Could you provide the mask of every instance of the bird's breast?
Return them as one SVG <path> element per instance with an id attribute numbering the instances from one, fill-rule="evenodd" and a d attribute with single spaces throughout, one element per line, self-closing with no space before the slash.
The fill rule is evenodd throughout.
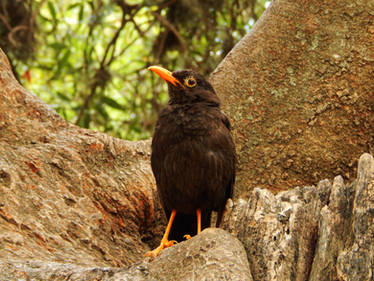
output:
<path id="1" fill-rule="evenodd" d="M 214 130 L 217 126 L 218 119 L 212 114 L 208 110 L 197 107 L 180 106 L 175 108 L 163 116 L 160 116 L 159 121 L 160 134 L 170 134 L 184 137 L 189 136 L 189 137 L 200 136 L 208 135 L 210 130 Z M 156 133 L 158 133 L 156 129 Z"/>

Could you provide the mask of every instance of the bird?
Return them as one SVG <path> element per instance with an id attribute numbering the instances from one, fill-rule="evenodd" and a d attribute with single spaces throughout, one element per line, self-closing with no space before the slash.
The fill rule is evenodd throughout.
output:
<path id="1" fill-rule="evenodd" d="M 168 85 L 169 102 L 159 113 L 152 140 L 151 165 L 161 203 L 168 219 L 168 224 L 160 244 L 157 248 L 145 254 L 145 256 L 155 257 L 164 249 L 200 233 L 205 228 L 210 227 L 212 211 L 217 211 L 216 227 L 220 227 L 227 200 L 232 197 L 235 180 L 236 155 L 234 142 L 231 133 L 231 125 L 228 117 L 220 108 L 220 100 L 211 84 L 200 74 L 192 70 L 179 70 L 172 72 L 160 66 L 150 66 L 148 69 L 160 76 Z"/>

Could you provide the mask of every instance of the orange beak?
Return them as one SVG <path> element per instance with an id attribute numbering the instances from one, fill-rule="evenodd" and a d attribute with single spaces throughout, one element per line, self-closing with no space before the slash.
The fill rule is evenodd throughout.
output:
<path id="1" fill-rule="evenodd" d="M 178 84 L 182 86 L 182 84 L 171 74 L 173 73 L 168 70 L 159 66 L 151 66 L 147 68 L 152 71 L 158 75 L 164 80 L 167 82 L 169 82 L 175 86 Z"/>

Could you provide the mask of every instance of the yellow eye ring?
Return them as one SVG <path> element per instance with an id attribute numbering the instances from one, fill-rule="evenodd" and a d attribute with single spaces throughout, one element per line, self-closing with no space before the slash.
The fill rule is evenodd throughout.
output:
<path id="1" fill-rule="evenodd" d="M 184 85 L 190 88 L 195 87 L 197 83 L 195 78 L 191 76 L 184 79 Z"/>

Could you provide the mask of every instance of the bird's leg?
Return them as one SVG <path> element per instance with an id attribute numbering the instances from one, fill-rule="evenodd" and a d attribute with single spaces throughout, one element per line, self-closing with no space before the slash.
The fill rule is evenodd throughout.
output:
<path id="1" fill-rule="evenodd" d="M 197 235 L 200 234 L 201 230 L 201 210 L 199 209 L 196 210 L 197 220 Z M 183 236 L 186 240 L 188 240 L 192 238 L 191 235 L 187 234 Z"/>
<path id="2" fill-rule="evenodd" d="M 173 240 L 169 241 L 168 238 L 172 225 L 174 219 L 176 214 L 176 210 L 174 208 L 171 213 L 168 224 L 163 237 L 161 241 L 160 246 L 153 250 L 146 253 L 145 256 L 156 257 L 163 249 L 171 246 L 177 243 L 175 240 Z"/>
<path id="3" fill-rule="evenodd" d="M 201 230 L 201 210 L 199 209 L 198 208 L 196 212 L 197 216 L 197 234 L 200 234 Z"/>

